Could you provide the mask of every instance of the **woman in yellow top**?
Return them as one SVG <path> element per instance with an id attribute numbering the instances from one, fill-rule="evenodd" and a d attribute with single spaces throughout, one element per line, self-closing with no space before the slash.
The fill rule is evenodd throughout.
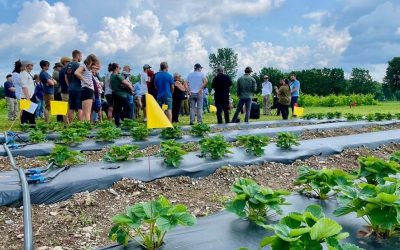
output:
<path id="1" fill-rule="evenodd" d="M 291 100 L 291 93 L 289 85 L 289 80 L 287 79 L 281 79 L 280 82 L 281 85 L 279 89 L 275 86 L 275 91 L 277 92 L 278 98 L 279 109 L 281 113 L 283 120 L 287 120 L 288 119 L 289 107 Z"/>

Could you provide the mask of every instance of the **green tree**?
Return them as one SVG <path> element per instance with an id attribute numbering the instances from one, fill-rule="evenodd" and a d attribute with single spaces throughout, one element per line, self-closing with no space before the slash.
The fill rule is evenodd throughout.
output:
<path id="1" fill-rule="evenodd" d="M 388 62 L 388 66 L 386 72 L 386 74 L 384 78 L 384 85 L 388 87 L 392 92 L 399 91 L 400 89 L 400 57 L 394 57 L 393 59 Z"/>
<path id="2" fill-rule="evenodd" d="M 351 94 L 353 93 L 358 94 L 370 94 L 368 93 L 374 94 L 378 91 L 378 87 L 376 82 L 374 82 L 369 72 L 369 70 L 357 68 L 353 68 L 349 82 L 348 90 L 347 92 Z"/>
<path id="3" fill-rule="evenodd" d="M 218 74 L 217 73 L 217 70 L 219 66 L 224 66 L 225 70 L 225 73 L 231 77 L 231 79 L 235 79 L 237 73 L 238 59 L 238 54 L 231 48 L 219 48 L 216 53 L 211 53 L 209 56 L 209 65 L 212 70 L 214 75 Z"/>
<path id="4" fill-rule="evenodd" d="M 263 78 L 266 74 L 267 75 L 269 76 L 269 80 L 273 85 L 274 86 L 278 86 L 279 84 L 280 79 L 282 79 L 284 78 L 284 74 L 281 70 L 270 67 L 267 68 L 263 67 L 258 74 L 256 73 L 255 73 L 252 75 L 255 79 L 257 83 L 257 91 L 261 93 Z"/>

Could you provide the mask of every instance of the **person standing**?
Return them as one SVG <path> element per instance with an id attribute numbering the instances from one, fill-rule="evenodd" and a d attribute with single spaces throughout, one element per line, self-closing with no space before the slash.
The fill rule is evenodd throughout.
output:
<path id="1" fill-rule="evenodd" d="M 185 98 L 187 94 L 187 86 L 183 80 L 182 79 L 180 74 L 178 73 L 174 73 L 174 90 L 172 96 L 172 122 L 174 123 L 178 123 L 179 121 L 179 116 L 182 104 L 182 101 L 187 98 Z"/>
<path id="2" fill-rule="evenodd" d="M 94 97 L 92 107 L 92 111 L 91 119 L 92 123 L 98 122 L 102 122 L 102 106 L 101 101 L 102 87 L 102 83 L 99 79 L 98 74 L 99 67 L 92 67 L 93 80 L 94 88 Z"/>
<path id="3" fill-rule="evenodd" d="M 82 57 L 82 53 L 78 50 L 73 50 L 72 53 L 72 62 L 68 63 L 66 67 L 66 82 L 68 86 L 68 92 L 69 96 L 68 103 L 69 107 L 68 116 L 68 121 L 71 122 L 74 120 L 74 114 L 77 113 L 77 119 L 82 121 L 82 101 L 81 90 L 82 86 L 81 84 L 81 80 L 75 76 L 75 71 L 79 68 Z"/>
<path id="4" fill-rule="evenodd" d="M 109 68 L 112 73 L 110 77 L 110 81 L 112 90 L 113 100 L 113 115 L 116 127 L 119 127 L 121 118 L 123 120 L 126 116 L 120 114 L 125 113 L 125 114 L 129 113 L 130 106 L 128 100 L 128 93 L 133 94 L 133 88 L 131 83 L 125 79 L 123 77 L 120 73 L 120 66 L 116 63 L 112 63 Z"/>
<path id="5" fill-rule="evenodd" d="M 108 67 L 108 72 L 105 77 L 105 80 L 104 93 L 107 103 L 108 108 L 106 114 L 107 112 L 107 118 L 110 122 L 112 120 L 113 108 L 113 104 L 112 91 L 111 86 L 110 79 L 112 72 L 111 68 L 112 64 L 109 64 Z"/>
<path id="6" fill-rule="evenodd" d="M 197 113 L 197 119 L 198 123 L 202 123 L 203 101 L 203 91 L 207 83 L 207 79 L 202 72 L 202 66 L 198 63 L 194 65 L 194 71 L 189 74 L 186 80 L 186 83 L 188 86 L 190 94 L 189 95 L 190 120 L 190 125 L 193 125 L 195 120 L 195 116 Z"/>
<path id="7" fill-rule="evenodd" d="M 168 119 L 172 122 L 172 94 L 174 90 L 174 83 L 172 75 L 168 73 L 168 63 L 166 62 L 161 62 L 160 67 L 160 71 L 154 75 L 154 83 L 155 87 L 157 90 L 157 100 L 158 104 L 162 107 L 163 104 L 167 105 L 166 115 Z"/>
<path id="8" fill-rule="evenodd" d="M 29 61 L 30 60 L 26 60 L 21 62 L 22 67 L 21 68 L 20 78 L 20 82 L 22 90 L 21 99 L 24 99 L 29 100 L 34 103 L 36 103 L 36 99 L 34 95 L 35 89 L 33 78 L 32 74 L 31 73 L 34 65 L 33 62 Z M 21 116 L 21 124 L 31 124 L 31 125 L 35 124 L 35 115 L 33 111 L 33 113 L 29 113 L 28 111 L 23 110 Z"/>
<path id="9" fill-rule="evenodd" d="M 8 110 L 8 119 L 9 121 L 13 121 L 17 118 L 18 114 L 18 109 L 17 107 L 18 103 L 16 97 L 16 89 L 12 81 L 12 75 L 10 74 L 9 73 L 6 77 L 6 81 L 4 84 L 4 92 Z"/>
<path id="10" fill-rule="evenodd" d="M 43 85 L 44 91 L 44 105 L 45 103 L 44 116 L 45 122 L 49 122 L 49 115 L 51 107 L 50 104 L 54 99 L 54 87 L 55 83 L 54 78 L 53 80 L 48 72 L 47 72 L 49 68 L 50 64 L 48 61 L 44 60 L 43 59 L 40 63 L 41 71 L 39 75 L 40 80 Z"/>
<path id="11" fill-rule="evenodd" d="M 255 79 L 249 75 L 253 72 L 251 66 L 250 68 L 249 66 L 245 68 L 245 74 L 238 79 L 237 84 L 237 94 L 239 98 L 239 102 L 237 108 L 233 117 L 232 122 L 233 123 L 237 122 L 238 116 L 241 111 L 244 105 L 245 107 L 245 122 L 249 121 L 251 106 L 253 93 L 255 93 L 257 88 L 257 85 Z"/>
<path id="12" fill-rule="evenodd" d="M 126 117 L 124 118 L 133 119 L 134 117 L 136 112 L 135 107 L 134 96 L 134 92 L 130 93 L 128 93 L 128 97 L 127 95 L 129 105 L 130 105 L 129 113 L 126 113 Z M 131 68 L 129 65 L 125 65 L 123 68 L 122 74 L 123 78 L 129 82 L 132 86 L 132 90 L 133 88 L 133 84 L 131 81 Z"/>
<path id="13" fill-rule="evenodd" d="M 35 117 L 36 119 L 45 117 L 44 116 L 44 87 L 40 80 L 40 79 L 39 75 L 35 74 L 33 78 L 34 79 L 35 89 L 35 94 L 36 100 L 38 105 L 35 113 Z"/>
<path id="14" fill-rule="evenodd" d="M 143 67 L 143 72 L 141 72 L 140 77 L 140 93 L 141 95 L 139 99 L 138 100 L 139 105 L 140 105 L 143 112 L 144 121 L 147 121 L 146 110 L 146 99 L 145 97 L 148 92 L 148 85 L 150 82 L 150 78 L 148 74 L 149 70 L 151 70 L 151 66 L 149 64 L 145 64 Z M 139 115 L 139 110 L 137 112 Z"/>
<path id="15" fill-rule="evenodd" d="M 263 107 L 264 115 L 270 115 L 270 99 L 272 92 L 272 84 L 273 83 L 269 82 L 269 78 L 266 74 L 263 78 L 264 80 L 262 84 L 262 89 L 263 103 Z"/>
<path id="16" fill-rule="evenodd" d="M 82 88 L 81 87 L 82 110 L 82 120 L 87 121 L 91 121 L 91 117 L 93 101 L 94 97 L 94 86 L 92 70 L 99 70 L 100 66 L 100 62 L 94 54 L 90 54 L 79 67 L 75 72 L 75 77 L 81 80 L 81 84 Z"/>
<path id="17" fill-rule="evenodd" d="M 20 82 L 20 74 L 22 70 L 22 64 L 20 60 L 19 60 L 14 63 L 14 68 L 12 72 L 12 81 L 15 88 L 15 92 L 16 98 L 17 100 L 21 99 L 22 94 L 22 88 Z"/>
<path id="18" fill-rule="evenodd" d="M 207 113 L 210 113 L 209 104 L 208 98 L 209 96 L 209 92 L 207 87 L 204 87 L 203 94 L 203 111 L 207 111 Z"/>
<path id="19" fill-rule="evenodd" d="M 295 74 L 291 74 L 290 78 L 291 82 L 290 84 L 291 96 L 291 103 L 290 103 L 292 110 L 292 116 L 296 117 L 293 115 L 295 103 L 296 105 L 298 102 L 299 95 L 300 91 L 300 82 L 296 79 L 296 75 Z"/>
<path id="20" fill-rule="evenodd" d="M 59 62 L 58 62 L 54 64 L 52 76 L 51 76 L 55 83 L 54 86 L 54 100 L 58 101 L 62 101 L 61 93 L 61 89 L 60 85 L 59 76 L 60 70 L 62 69 L 63 65 Z M 59 122 L 63 122 L 63 116 L 61 115 L 57 115 L 57 121 Z"/>
<path id="21" fill-rule="evenodd" d="M 65 102 L 68 102 L 69 98 L 68 89 L 68 85 L 66 81 L 66 73 L 67 65 L 70 61 L 71 63 L 71 59 L 67 57 L 63 57 L 60 59 L 60 63 L 63 65 L 59 73 L 59 82 L 60 88 L 61 100 Z M 63 116 L 62 116 L 64 124 L 66 125 L 69 123 L 68 116 L 69 115 L 65 115 Z"/>
<path id="22" fill-rule="evenodd" d="M 289 85 L 289 80 L 287 79 L 283 79 L 279 81 L 281 85 L 279 89 L 276 86 L 275 89 L 276 90 L 278 97 L 278 103 L 280 112 L 283 120 L 287 120 L 288 118 L 289 109 L 288 109 L 291 102 L 291 93 Z"/>
<path id="23" fill-rule="evenodd" d="M 228 75 L 224 74 L 224 67 L 220 66 L 217 71 L 218 71 L 218 75 L 214 77 L 212 83 L 212 87 L 215 91 L 214 96 L 215 105 L 217 109 L 216 115 L 218 124 L 222 124 L 222 112 L 224 113 L 225 123 L 229 123 L 229 100 L 230 96 L 229 96 L 231 85 L 232 87 L 232 81 L 230 77 Z"/>

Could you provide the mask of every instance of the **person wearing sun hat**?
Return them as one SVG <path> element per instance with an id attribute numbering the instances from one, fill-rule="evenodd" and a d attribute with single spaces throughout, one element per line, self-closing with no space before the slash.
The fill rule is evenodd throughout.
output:
<path id="1" fill-rule="evenodd" d="M 34 64 L 32 61 L 28 60 L 22 60 L 21 63 L 22 67 L 22 71 L 20 74 L 20 83 L 22 88 L 22 92 L 21 99 L 25 99 L 29 100 L 34 103 L 36 103 L 36 98 L 34 97 L 35 87 L 32 74 L 32 71 Z M 21 124 L 35 124 L 35 114 L 30 113 L 24 110 L 22 111 L 21 120 Z"/>
<path id="2" fill-rule="evenodd" d="M 65 78 L 66 78 L 66 74 L 67 64 L 73 60 L 67 57 L 63 57 L 60 59 L 60 63 L 62 66 L 59 72 L 59 82 L 61 93 L 61 100 L 65 102 L 68 102 L 69 97 L 68 90 L 68 85 Z M 68 124 L 69 123 L 68 116 L 66 115 L 62 117 L 64 124 Z"/>
<path id="3" fill-rule="evenodd" d="M 244 105 L 246 107 L 245 118 L 245 122 L 249 121 L 251 106 L 252 99 L 253 93 L 255 93 L 257 89 L 257 85 L 255 79 L 249 75 L 253 72 L 251 66 L 250 68 L 249 66 L 245 68 L 245 74 L 238 79 L 237 84 L 237 95 L 239 98 L 239 104 L 238 102 L 237 108 L 232 120 L 232 123 L 236 123 L 238 118 L 239 113 L 243 108 Z"/>

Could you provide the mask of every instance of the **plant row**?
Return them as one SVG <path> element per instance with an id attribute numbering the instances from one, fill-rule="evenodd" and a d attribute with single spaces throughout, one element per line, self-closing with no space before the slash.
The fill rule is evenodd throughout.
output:
<path id="1" fill-rule="evenodd" d="M 328 112 L 326 113 L 308 113 L 303 116 L 303 118 L 308 120 L 313 119 L 317 119 L 321 120 L 326 118 L 327 119 L 339 119 L 344 117 L 345 118 L 349 121 L 365 120 L 372 121 L 380 121 L 387 120 L 400 119 L 400 113 L 393 114 L 391 113 L 378 113 L 380 112 L 364 115 L 348 113 L 343 114 L 340 112 Z"/>
<path id="2" fill-rule="evenodd" d="M 369 94 L 364 95 L 360 94 L 355 94 L 351 95 L 332 95 L 324 96 L 304 95 L 300 95 L 298 102 L 299 106 L 308 107 L 312 107 L 310 106 L 317 107 L 315 106 L 330 107 L 342 106 L 357 105 L 357 106 L 364 105 L 377 105 L 378 101 L 374 97 L 373 95 Z"/>

